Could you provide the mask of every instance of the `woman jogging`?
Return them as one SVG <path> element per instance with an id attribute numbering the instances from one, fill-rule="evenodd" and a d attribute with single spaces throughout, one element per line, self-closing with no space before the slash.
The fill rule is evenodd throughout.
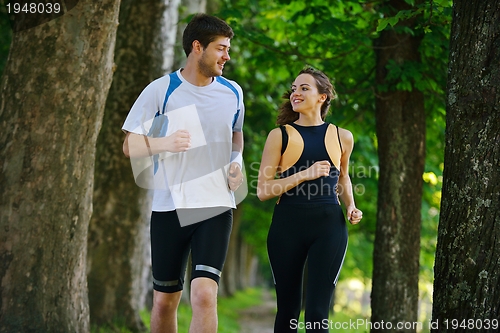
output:
<path id="1" fill-rule="evenodd" d="M 351 224 L 359 223 L 363 214 L 355 205 L 348 169 L 349 158 L 353 148 L 353 136 L 349 131 L 324 121 L 331 102 L 337 95 L 326 74 L 311 68 L 305 68 L 299 73 L 286 96 L 287 100 L 281 107 L 277 122 L 280 126 L 269 133 L 264 149 L 259 173 L 257 195 L 261 201 L 279 197 L 275 207 L 267 242 L 269 257 L 274 279 L 277 297 L 277 312 L 274 329 L 275 333 L 297 332 L 297 327 L 305 327 L 307 332 L 328 332 L 328 318 L 332 296 L 346 252 L 348 239 L 346 224 L 339 198 L 346 207 L 347 217 Z M 301 307 L 303 271 L 306 260 L 308 272 L 306 289 L 305 322 L 298 324 Z"/>

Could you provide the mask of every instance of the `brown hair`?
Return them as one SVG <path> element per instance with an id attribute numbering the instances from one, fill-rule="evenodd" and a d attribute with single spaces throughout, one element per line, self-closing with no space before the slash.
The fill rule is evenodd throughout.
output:
<path id="1" fill-rule="evenodd" d="M 326 94 L 326 99 L 323 103 L 321 107 L 321 117 L 324 121 L 328 112 L 331 101 L 337 97 L 337 94 L 332 83 L 330 81 L 328 77 L 322 72 L 311 67 L 306 67 L 301 70 L 297 76 L 304 74 L 308 74 L 314 77 L 319 94 Z M 282 98 L 286 100 L 282 104 L 279 109 L 279 113 L 277 117 L 277 125 L 283 125 L 288 124 L 295 121 L 299 118 L 299 113 L 293 111 L 290 99 L 291 94 L 291 90 L 289 90 L 282 95 Z"/>
<path id="2" fill-rule="evenodd" d="M 193 17 L 186 27 L 183 34 L 183 48 L 186 55 L 188 57 L 192 50 L 192 44 L 194 40 L 198 40 L 204 49 L 218 37 L 225 37 L 232 39 L 234 35 L 232 28 L 224 21 L 220 18 L 202 13 L 199 13 L 193 16 Z"/>

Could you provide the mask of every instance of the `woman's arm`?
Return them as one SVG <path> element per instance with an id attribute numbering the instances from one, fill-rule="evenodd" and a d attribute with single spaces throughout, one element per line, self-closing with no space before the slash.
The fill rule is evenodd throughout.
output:
<path id="1" fill-rule="evenodd" d="M 349 174 L 349 161 L 353 148 L 354 140 L 351 132 L 347 130 L 338 128 L 342 144 L 342 150 L 340 170 L 339 181 L 339 191 L 341 200 L 346 207 L 347 217 L 351 224 L 355 224 L 359 223 L 362 217 L 362 213 L 361 210 L 357 209 L 355 204 L 351 180 Z"/>
<path id="2" fill-rule="evenodd" d="M 330 163 L 327 161 L 321 161 L 317 162 L 307 169 L 296 173 L 286 178 L 276 179 L 276 175 L 281 157 L 281 152 L 282 138 L 280 128 L 275 128 L 269 134 L 264 149 L 258 176 L 257 195 L 260 200 L 263 201 L 276 197 L 295 187 L 305 181 L 315 179 L 324 176 L 328 176 L 330 169 Z"/>

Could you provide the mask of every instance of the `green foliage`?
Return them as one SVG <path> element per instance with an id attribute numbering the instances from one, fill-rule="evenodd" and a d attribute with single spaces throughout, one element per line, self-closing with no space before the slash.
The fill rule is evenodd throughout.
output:
<path id="1" fill-rule="evenodd" d="M 299 70 L 307 64 L 324 71 L 335 85 L 339 97 L 333 104 L 327 120 L 351 131 L 355 139 L 355 147 L 351 157 L 350 173 L 354 188 L 357 206 L 365 212 L 362 224 L 350 228 L 349 250 L 340 278 L 352 276 L 367 279 L 371 276 L 373 244 L 376 218 L 378 169 L 377 141 L 375 131 L 375 92 L 389 89 L 408 90 L 417 89 L 424 92 L 428 126 L 427 145 L 426 174 L 432 172 L 438 180 L 442 173 L 445 95 L 451 1 L 426 1 L 419 5 L 410 0 L 408 10 L 396 11 L 382 1 L 367 2 L 351 1 L 295 0 L 289 1 L 225 0 L 217 15 L 227 20 L 236 32 L 232 44 L 232 60 L 227 64 L 225 75 L 239 82 L 245 93 L 246 116 L 245 121 L 245 148 L 244 155 L 250 187 L 250 194 L 241 205 L 243 212 L 242 231 L 246 240 L 253 245 L 267 267 L 266 239 L 275 200 L 260 202 L 255 196 L 258 168 L 267 133 L 274 127 L 281 96 L 289 87 Z M 374 86 L 375 58 L 374 40 L 383 29 L 422 35 L 423 39 L 420 49 L 421 62 L 389 63 L 387 69 L 392 84 L 385 87 Z M 431 281 L 439 205 L 440 183 L 431 183 L 426 179 L 422 207 L 422 277 Z M 398 23 L 409 18 L 417 20 L 417 28 L 411 31 Z"/>
<path id="2" fill-rule="evenodd" d="M 417 26 L 417 29 L 422 29 L 426 33 L 432 32 L 432 26 L 437 25 L 441 25 L 444 18 L 447 22 L 451 16 L 451 11 L 452 1 L 447 0 L 429 1 L 424 1 L 417 5 L 412 1 L 406 0 L 407 4 L 411 6 L 411 9 L 405 10 L 395 11 L 395 14 L 391 16 L 387 15 L 378 19 L 377 33 L 378 32 L 382 31 L 390 26 L 390 28 L 395 28 L 399 22 L 420 16 L 424 16 L 425 20 L 422 24 Z"/>

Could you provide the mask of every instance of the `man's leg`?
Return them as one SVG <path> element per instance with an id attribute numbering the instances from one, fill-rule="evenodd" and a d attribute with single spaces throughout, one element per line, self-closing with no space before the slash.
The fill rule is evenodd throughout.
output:
<path id="1" fill-rule="evenodd" d="M 171 293 L 165 293 L 154 290 L 153 299 L 153 306 L 151 316 L 151 333 L 177 333 L 177 310 L 180 300 L 182 291 Z"/>
<path id="2" fill-rule="evenodd" d="M 213 333 L 217 332 L 217 298 L 218 284 L 226 257 L 232 225 L 232 211 L 229 210 L 219 215 L 199 223 L 191 241 L 192 258 L 191 301 L 193 316 L 189 333 Z"/>
<path id="3" fill-rule="evenodd" d="M 191 284 L 191 304 L 193 313 L 189 333 L 217 333 L 217 296 L 218 286 L 216 282 L 209 278 L 200 277 L 193 280 Z"/>
<path id="4" fill-rule="evenodd" d="M 154 290 L 153 299 L 153 307 L 151 317 L 151 329 L 152 333 L 177 333 L 177 310 L 180 300 L 183 287 L 185 270 L 187 259 L 189 252 L 189 243 L 193 227 L 190 226 L 182 228 L 180 225 L 175 211 L 167 212 L 153 212 L 151 219 L 151 238 L 153 285 Z"/>

